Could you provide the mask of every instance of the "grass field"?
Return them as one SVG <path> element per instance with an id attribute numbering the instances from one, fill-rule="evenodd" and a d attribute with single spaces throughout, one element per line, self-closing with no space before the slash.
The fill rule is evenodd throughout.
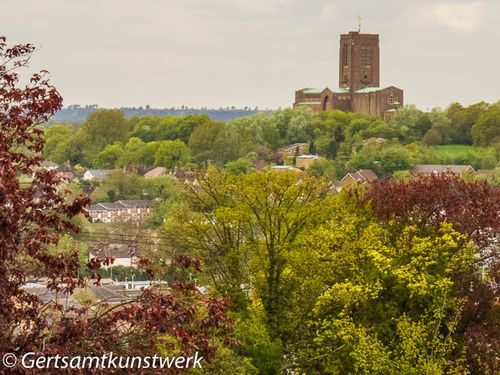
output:
<path id="1" fill-rule="evenodd" d="M 498 156 L 494 148 L 490 148 L 462 145 L 442 145 L 440 146 L 435 146 L 431 147 L 432 153 L 432 158 L 436 163 L 443 164 L 470 164 L 476 169 L 482 168 L 487 169 L 494 168 L 498 162 Z"/>

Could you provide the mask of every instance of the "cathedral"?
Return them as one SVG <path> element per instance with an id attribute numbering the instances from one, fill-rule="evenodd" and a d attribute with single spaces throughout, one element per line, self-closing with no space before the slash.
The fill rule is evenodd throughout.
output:
<path id="1" fill-rule="evenodd" d="M 305 88 L 295 92 L 294 108 L 306 106 L 314 111 L 322 111 L 334 109 L 387 118 L 399 107 L 403 105 L 403 90 L 394 86 L 380 87 L 380 67 L 379 34 L 363 34 L 358 31 L 353 31 L 346 34 L 341 34 L 340 39 L 339 62 L 339 87 L 319 89 L 315 88 Z"/>

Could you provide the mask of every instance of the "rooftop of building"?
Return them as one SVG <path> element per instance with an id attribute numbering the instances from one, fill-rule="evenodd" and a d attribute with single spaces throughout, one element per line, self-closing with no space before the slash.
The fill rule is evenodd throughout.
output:
<path id="1" fill-rule="evenodd" d="M 89 206 L 88 211 L 98 211 L 118 209 L 137 208 L 144 208 L 153 206 L 153 202 L 149 200 L 120 200 L 116 202 L 106 202 L 94 204 Z"/>
<path id="2" fill-rule="evenodd" d="M 140 256 L 140 252 L 136 243 L 110 243 L 100 242 L 90 246 L 88 250 L 90 257 L 97 257 L 101 258 L 106 257 L 123 258 L 127 258 L 136 257 Z"/>
<path id="3" fill-rule="evenodd" d="M 299 159 L 315 159 L 319 158 L 319 156 L 315 154 L 303 154 L 305 155 L 300 155 L 295 158 Z"/>
<path id="4" fill-rule="evenodd" d="M 144 177 L 147 178 L 152 178 L 161 176 L 165 175 L 168 171 L 166 168 L 162 167 L 157 167 L 153 169 L 144 174 Z"/>
<path id="5" fill-rule="evenodd" d="M 379 91 L 383 89 L 384 88 L 378 87 L 365 87 L 365 88 L 355 91 L 355 93 L 369 93 Z"/>
<path id="6" fill-rule="evenodd" d="M 347 177 L 351 177 L 354 181 L 358 181 L 361 182 L 365 181 L 369 182 L 378 179 L 378 176 L 370 169 L 361 169 L 360 171 L 347 173 L 342 179 L 341 182 L 345 181 Z"/>
<path id="7" fill-rule="evenodd" d="M 101 179 L 107 178 L 109 174 L 115 170 L 96 169 L 89 169 L 84 173 L 86 173 L 90 174 L 96 178 Z"/>
<path id="8" fill-rule="evenodd" d="M 302 90 L 303 93 L 306 94 L 320 94 L 325 90 L 327 89 L 334 93 L 349 93 L 350 91 L 350 89 L 349 88 L 339 87 L 335 87 L 329 88 L 331 87 L 327 87 L 322 89 L 318 88 L 307 88 Z"/>
<path id="9" fill-rule="evenodd" d="M 464 172 L 471 171 L 475 171 L 471 165 L 430 165 L 420 164 L 415 166 L 413 172 L 417 174 L 422 174 L 445 173 L 449 173 L 460 174 Z"/>

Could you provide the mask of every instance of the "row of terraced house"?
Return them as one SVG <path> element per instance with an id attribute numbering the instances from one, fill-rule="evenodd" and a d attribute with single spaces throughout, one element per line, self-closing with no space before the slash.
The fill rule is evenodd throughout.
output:
<path id="1" fill-rule="evenodd" d="M 151 215 L 152 211 L 153 202 L 148 200 L 120 200 L 113 203 L 101 203 L 90 205 L 86 210 L 89 216 L 89 220 L 93 222 L 99 222 L 108 223 L 122 221 L 134 221 L 132 222 L 143 220 Z"/>

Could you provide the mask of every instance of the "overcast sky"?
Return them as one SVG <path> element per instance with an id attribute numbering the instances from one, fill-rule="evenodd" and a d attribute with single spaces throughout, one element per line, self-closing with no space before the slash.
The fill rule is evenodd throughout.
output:
<path id="1" fill-rule="evenodd" d="M 383 0 L 361 1 L 337 0 L 30 0 L 0 0 L 0 35 L 5 35 L 9 42 L 31 42 L 40 47 L 32 63 L 32 68 L 47 68 L 52 74 L 52 79 L 65 99 L 64 104 L 97 104 L 102 107 L 139 106 L 166 107 L 186 105 L 192 107 L 258 106 L 262 108 L 291 107 L 295 90 L 306 87 L 334 87 L 338 85 L 338 34 L 357 29 L 357 14 L 362 16 L 362 32 L 380 33 L 381 61 L 381 86 L 394 85 L 405 90 L 405 103 L 415 103 L 421 110 L 438 106 L 444 107 L 455 100 L 467 104 L 482 101 L 500 100 L 500 0 L 469 0 L 429 1 Z"/>

